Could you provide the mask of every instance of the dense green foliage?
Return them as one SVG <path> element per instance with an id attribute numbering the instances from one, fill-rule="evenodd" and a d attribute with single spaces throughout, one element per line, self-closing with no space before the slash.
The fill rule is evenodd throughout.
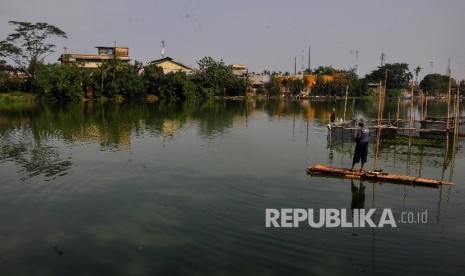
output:
<path id="1" fill-rule="evenodd" d="M 127 64 L 116 58 L 104 61 L 97 69 L 86 69 L 77 64 L 44 64 L 43 59 L 54 51 L 55 45 L 47 42 L 50 38 L 58 37 L 67 38 L 66 33 L 54 26 L 47 23 L 36 23 L 9 21 L 10 25 L 15 26 L 15 31 L 8 35 L 6 39 L 0 42 L 0 64 L 6 69 L 6 57 L 17 65 L 14 72 L 0 69 L 0 92 L 26 91 L 29 89 L 42 97 L 53 99 L 78 100 L 85 98 L 95 99 L 152 98 L 181 99 L 208 98 L 222 96 L 242 96 L 251 91 L 252 82 L 248 82 L 248 78 L 235 75 L 231 66 L 226 65 L 223 60 L 217 61 L 210 57 L 205 57 L 198 61 L 199 68 L 191 76 L 181 72 L 164 74 L 163 69 L 154 65 L 143 66 L 139 61 L 134 64 Z M 287 72 L 263 71 L 269 78 L 255 90 L 257 94 L 279 97 L 285 92 L 297 97 L 303 90 L 313 95 L 343 97 L 346 93 L 352 97 L 370 96 L 374 90 L 369 90 L 368 83 L 386 83 L 388 96 L 400 96 L 404 89 L 410 89 L 413 76 L 405 62 L 382 65 L 363 78 L 359 78 L 354 70 L 339 70 L 329 66 L 321 66 L 313 70 L 305 70 L 306 73 L 317 74 L 316 82 L 310 90 L 309 84 Z M 447 91 L 449 83 L 448 77 L 440 74 L 429 74 L 420 83 L 419 87 L 431 95 L 437 95 Z M 416 81 L 422 68 L 418 66 L 413 69 Z M 452 89 L 457 90 L 456 81 L 452 79 Z M 461 91 L 465 90 L 465 81 L 460 86 Z M 280 76 L 290 76 L 289 78 L 280 78 Z"/>
<path id="2" fill-rule="evenodd" d="M 11 60 L 28 75 L 29 84 L 31 91 L 34 91 L 35 83 L 35 76 L 37 68 L 46 56 L 54 52 L 55 45 L 47 42 L 48 38 L 57 37 L 67 38 L 66 33 L 54 26 L 47 23 L 34 23 L 27 22 L 9 21 L 9 24 L 15 26 L 15 32 L 8 35 L 7 39 L 0 42 L 0 57 L 6 57 Z"/>
<path id="3" fill-rule="evenodd" d="M 434 96 L 448 92 L 449 86 L 449 77 L 445 75 L 437 74 L 427 74 L 420 83 L 420 88 L 427 93 Z M 451 88 L 455 90 L 457 86 L 456 82 L 452 77 L 451 82 Z"/>
<path id="4" fill-rule="evenodd" d="M 27 103 L 34 102 L 36 97 L 32 94 L 28 93 L 16 92 L 12 92 L 14 93 L 4 93 L 0 94 L 0 107 L 3 103 L 4 104 Z"/>
<path id="5" fill-rule="evenodd" d="M 152 65 L 144 66 L 136 61 L 134 65 L 125 63 L 116 58 L 104 61 L 101 66 L 95 69 L 85 69 L 74 63 L 39 65 L 37 72 L 37 86 L 39 95 L 54 99 L 77 100 L 85 98 L 142 98 L 148 95 L 152 95 L 163 98 L 176 99 L 208 98 L 214 96 L 230 96 L 243 95 L 245 88 L 245 80 L 234 75 L 231 68 L 222 62 L 215 61 L 207 56 L 199 62 L 201 69 L 191 77 L 182 72 L 164 74 L 162 68 Z"/>
<path id="6" fill-rule="evenodd" d="M 294 79 L 296 80 L 290 80 L 288 84 L 289 92 L 293 95 L 297 95 L 304 89 L 304 85 L 302 80 L 298 79 Z"/>
<path id="7" fill-rule="evenodd" d="M 354 70 L 344 71 L 338 71 L 336 75 L 335 70 L 331 70 L 332 67 L 320 67 L 317 71 L 327 72 L 329 76 L 333 76 L 334 77 L 333 81 L 326 81 L 323 76 L 324 75 L 319 74 L 316 80 L 316 84 L 312 89 L 312 94 L 319 95 L 344 96 L 347 90 L 348 96 L 355 97 L 367 96 L 370 92 L 368 88 L 368 83 L 366 79 L 360 78 L 357 75 Z M 328 73 L 333 72 L 332 75 Z"/>
<path id="8" fill-rule="evenodd" d="M 368 82 L 373 82 L 377 83 L 381 82 L 384 83 L 387 76 L 387 80 L 386 84 L 388 91 L 391 89 L 402 89 L 409 88 L 411 84 L 410 83 L 414 75 L 409 71 L 408 64 L 404 63 L 395 63 L 393 64 L 386 64 L 377 68 L 377 69 L 366 75 L 365 77 Z"/>
<path id="9" fill-rule="evenodd" d="M 0 70 L 0 90 L 2 93 L 5 92 L 10 93 L 8 92 L 19 91 L 26 91 L 27 89 L 27 83 L 21 78 L 14 74 L 12 75 L 6 72 L 1 72 Z"/>
<path id="10" fill-rule="evenodd" d="M 198 60 L 199 69 L 198 73 L 194 77 L 195 82 L 200 86 L 201 94 L 208 97 L 213 96 L 230 96 L 245 95 L 245 80 L 242 79 L 233 74 L 232 68 L 228 66 L 221 60 L 219 62 L 210 57 L 205 57 L 199 61 Z"/>
<path id="11" fill-rule="evenodd" d="M 72 100 L 82 99 L 84 96 L 84 88 L 82 84 L 85 77 L 85 72 L 77 65 L 73 63 L 60 65 L 57 64 L 43 65 L 38 66 L 36 81 L 37 91 L 39 94 L 49 98 Z"/>
<path id="12" fill-rule="evenodd" d="M 266 94 L 272 96 L 280 96 L 281 92 L 281 90 L 276 78 L 274 75 L 271 75 L 270 79 L 266 84 L 265 82 L 263 94 Z"/>

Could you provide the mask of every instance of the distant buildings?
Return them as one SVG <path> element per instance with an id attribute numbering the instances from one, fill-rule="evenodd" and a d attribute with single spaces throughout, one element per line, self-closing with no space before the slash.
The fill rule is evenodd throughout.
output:
<path id="1" fill-rule="evenodd" d="M 18 89 L 21 85 L 25 84 L 27 79 L 27 75 L 25 71 L 19 68 L 15 67 L 5 64 L 0 64 L 0 87 L 9 91 L 10 87 L 12 89 Z"/>
<path id="2" fill-rule="evenodd" d="M 18 68 L 11 66 L 7 64 L 0 64 L 0 74 L 3 76 L 13 77 L 24 78 L 25 76 L 25 75 L 24 71 Z"/>
<path id="3" fill-rule="evenodd" d="M 270 76 L 268 75 L 249 75 L 248 78 L 249 83 L 250 83 L 255 90 L 265 87 L 263 86 L 270 81 Z"/>
<path id="4" fill-rule="evenodd" d="M 97 68 L 101 65 L 104 60 L 109 60 L 115 57 L 128 64 L 130 60 L 129 55 L 129 47 L 116 47 L 97 46 L 98 54 L 88 54 L 64 53 L 60 56 L 58 60 L 62 63 L 70 63 L 74 62 L 81 66 L 85 68 Z"/>
<path id="5" fill-rule="evenodd" d="M 248 75 L 248 69 L 246 65 L 242 64 L 233 64 L 229 66 L 232 68 L 233 74 L 240 77 L 244 77 L 244 76 Z"/>
<path id="6" fill-rule="evenodd" d="M 166 57 L 164 58 L 152 61 L 147 64 L 151 65 L 155 65 L 162 68 L 165 75 L 166 74 L 172 72 L 183 72 L 189 75 L 193 74 L 193 69 L 179 62 L 175 61 L 171 58 L 170 57 Z"/>

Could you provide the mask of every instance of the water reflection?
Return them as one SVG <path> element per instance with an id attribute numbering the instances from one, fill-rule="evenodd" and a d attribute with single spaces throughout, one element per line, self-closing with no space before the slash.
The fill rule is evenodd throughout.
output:
<path id="1" fill-rule="evenodd" d="M 351 181 L 351 191 L 352 195 L 351 206 L 352 211 L 355 209 L 363 209 L 365 206 L 365 186 L 364 186 L 362 181 L 360 181 L 359 186 L 358 188 L 354 183 L 352 179 Z"/>
<path id="2" fill-rule="evenodd" d="M 20 167 L 18 173 L 21 180 L 24 180 L 36 176 L 43 175 L 47 181 L 60 176 L 66 175 L 67 171 L 71 168 L 72 163 L 69 158 L 62 157 L 58 148 L 52 145 L 47 145 L 47 140 L 42 140 L 32 139 L 30 129 L 26 128 L 22 128 L 6 133 L 0 133 L 0 163 L 12 161 Z"/>
<path id="3" fill-rule="evenodd" d="M 460 272 L 461 268 L 450 266 L 464 260 L 463 251 L 455 247 L 463 242 L 461 186 L 439 190 L 398 185 L 368 184 L 341 179 L 309 177 L 305 173 L 305 167 L 310 164 L 331 162 L 336 166 L 350 164 L 353 152 L 353 142 L 335 141 L 329 146 L 326 139 L 326 124 L 334 107 L 336 117 L 343 117 L 344 101 L 246 101 L 159 102 L 155 103 L 124 102 L 120 104 L 92 102 L 78 103 L 43 103 L 25 108 L 0 109 L 1 166 L 0 225 L 2 248 L 0 255 L 4 274 L 47 274 L 65 275 L 74 270 L 78 274 L 119 275 L 176 274 L 190 275 L 205 274 L 279 274 L 310 275 L 319 274 L 360 275 L 374 270 L 376 244 L 376 273 L 405 275 L 434 261 L 435 267 L 423 275 L 436 275 L 442 272 Z M 264 227 L 264 208 L 348 208 L 349 199 L 352 208 L 392 208 L 393 212 L 428 208 L 434 221 L 428 227 L 404 226 L 397 229 L 323 229 L 268 229 Z M 410 172 L 437 177 L 444 160 L 444 149 L 383 145 L 381 149 L 381 164 L 386 171 Z M 376 104 L 352 100 L 347 103 L 346 118 L 354 114 L 369 117 Z M 463 177 L 463 162 L 456 161 L 455 173 Z M 455 153 L 462 159 L 460 150 Z M 38 226 L 32 232 L 31 225 Z"/>
<path id="4" fill-rule="evenodd" d="M 164 101 L 156 103 L 137 102 L 125 102 L 117 104 L 111 102 L 103 103 L 92 101 L 73 103 L 42 103 L 20 106 L 0 107 L 1 160 L 13 160 L 22 167 L 21 172 L 22 178 L 27 178 L 42 174 L 51 177 L 62 175 L 71 167 L 72 162 L 70 158 L 60 156 L 60 149 L 53 145 L 47 145 L 47 141 L 64 141 L 69 146 L 78 143 L 97 143 L 102 151 L 131 150 L 132 139 L 149 134 L 155 138 L 160 137 L 165 141 L 170 141 L 185 129 L 194 129 L 202 139 L 210 140 L 234 127 L 243 125 L 247 128 L 254 117 L 264 114 L 271 120 L 282 117 L 292 117 L 292 140 L 304 130 L 306 137 L 306 144 L 308 148 L 310 132 L 325 132 L 324 128 L 333 112 L 338 119 L 344 118 L 349 119 L 361 116 L 368 118 L 376 118 L 377 103 L 373 101 L 363 101 L 349 100 L 346 106 L 344 100 L 334 101 L 248 101 Z M 405 173 L 423 175 L 423 166 L 434 167 L 443 166 L 443 174 L 450 169 L 449 178 L 452 179 L 454 162 L 457 147 L 450 149 L 443 161 L 444 149 L 438 148 L 410 147 L 382 144 L 380 151 L 381 160 L 394 171 L 398 169 L 397 163 L 407 164 Z M 349 143 L 328 140 L 330 163 L 340 163 L 353 153 L 352 134 L 348 133 Z M 387 101 L 384 117 L 394 117 L 407 118 L 410 111 L 410 101 Z M 445 104 L 440 102 L 429 102 L 428 107 L 432 115 L 442 112 L 446 109 Z M 296 120 L 305 122 L 305 130 L 297 129 Z"/>

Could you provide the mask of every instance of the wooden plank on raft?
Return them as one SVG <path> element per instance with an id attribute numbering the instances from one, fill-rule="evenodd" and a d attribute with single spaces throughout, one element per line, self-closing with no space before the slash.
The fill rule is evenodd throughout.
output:
<path id="1" fill-rule="evenodd" d="M 370 181 L 381 182 L 398 183 L 414 185 L 432 186 L 436 187 L 440 185 L 453 185 L 453 183 L 449 182 L 442 181 L 430 178 L 417 177 L 392 173 L 381 172 L 367 171 L 359 172 L 361 171 L 351 171 L 350 169 L 346 168 L 331 167 L 329 166 L 318 164 L 319 165 L 311 166 L 307 167 L 307 173 L 313 175 L 323 175 L 339 177 L 347 178 L 352 179 L 358 179 Z"/>

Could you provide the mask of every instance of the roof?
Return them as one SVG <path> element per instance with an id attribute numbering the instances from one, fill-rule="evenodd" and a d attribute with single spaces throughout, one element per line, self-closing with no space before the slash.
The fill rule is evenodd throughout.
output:
<path id="1" fill-rule="evenodd" d="M 187 69 L 191 70 L 193 69 L 179 62 L 174 61 L 171 57 L 166 57 L 164 58 L 148 62 L 150 64 L 155 64 L 155 65 L 168 61 L 178 65 Z"/>
<path id="2" fill-rule="evenodd" d="M 58 60 L 61 61 L 65 59 L 79 59 L 84 60 L 82 59 L 91 60 L 106 60 L 114 58 L 114 56 L 105 55 L 91 54 L 61 54 Z M 125 60 L 130 60 L 129 57 L 117 57 L 118 59 Z"/>
<path id="3" fill-rule="evenodd" d="M 5 71 L 12 71 L 17 70 L 17 69 L 11 66 L 12 65 L 4 64 L 0 64 L 0 70 Z"/>
<path id="4" fill-rule="evenodd" d="M 270 76 L 268 75 L 250 75 L 249 74 L 248 79 L 253 85 L 261 85 L 269 82 L 270 78 Z"/>
<path id="5" fill-rule="evenodd" d="M 102 48 L 111 49 L 120 48 L 125 49 L 129 49 L 129 47 L 125 46 L 95 46 L 95 48 Z"/>

